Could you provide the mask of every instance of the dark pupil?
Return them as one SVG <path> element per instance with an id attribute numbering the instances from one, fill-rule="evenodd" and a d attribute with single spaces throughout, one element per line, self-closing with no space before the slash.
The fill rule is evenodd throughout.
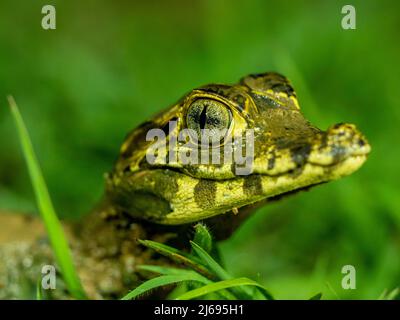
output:
<path id="1" fill-rule="evenodd" d="M 200 117 L 200 129 L 204 129 L 207 122 L 207 114 L 206 116 L 207 107 L 209 106 L 205 105 L 204 106 L 201 112 Z"/>

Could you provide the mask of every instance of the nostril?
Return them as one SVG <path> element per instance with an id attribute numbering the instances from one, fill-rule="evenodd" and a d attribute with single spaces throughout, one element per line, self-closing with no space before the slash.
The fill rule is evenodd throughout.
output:
<path id="1" fill-rule="evenodd" d="M 370 147 L 367 141 L 360 131 L 353 125 L 346 124 L 346 125 L 341 127 L 344 133 L 345 134 L 341 134 L 341 132 L 337 132 L 333 133 L 335 138 L 334 137 L 335 143 L 343 146 L 347 149 L 349 154 L 357 155 L 360 154 L 366 154 L 370 152 Z"/>
<path id="2" fill-rule="evenodd" d="M 329 128 L 327 132 L 329 136 L 333 139 L 337 139 L 337 141 L 346 141 L 350 140 L 354 141 L 354 137 L 355 138 L 361 135 L 360 134 L 355 125 L 351 124 L 344 123 L 340 123 L 340 124 L 333 125 L 333 126 Z"/>
<path id="3" fill-rule="evenodd" d="M 356 130 L 356 126 L 354 124 L 344 123 L 339 123 L 332 126 L 327 130 L 330 131 L 337 131 L 335 132 L 344 131 L 351 131 Z"/>
<path id="4" fill-rule="evenodd" d="M 326 131 L 327 137 L 327 142 L 328 143 L 324 144 L 330 148 L 325 149 L 335 158 L 345 157 L 348 155 L 361 155 L 368 154 L 370 150 L 370 147 L 367 141 L 362 134 L 357 128 L 354 124 L 340 123 L 332 126 Z"/>
<path id="5" fill-rule="evenodd" d="M 339 129 L 344 125 L 346 124 L 344 123 L 338 123 L 334 125 L 330 128 L 333 129 Z"/>

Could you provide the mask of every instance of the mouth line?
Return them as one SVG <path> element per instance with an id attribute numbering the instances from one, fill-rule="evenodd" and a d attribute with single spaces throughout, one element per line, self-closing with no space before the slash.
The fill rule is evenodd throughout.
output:
<path id="1" fill-rule="evenodd" d="M 369 153 L 367 152 L 363 153 L 354 153 L 350 155 L 348 155 L 338 160 L 328 164 L 320 163 L 313 161 L 308 161 L 303 165 L 309 164 L 314 166 L 325 167 L 333 167 L 338 165 L 350 159 L 356 159 L 367 158 L 367 157 Z"/>
<path id="2" fill-rule="evenodd" d="M 360 161 L 364 162 L 366 159 L 368 155 L 368 153 L 364 153 L 362 154 L 355 154 L 349 155 L 340 159 L 340 160 L 327 164 L 325 164 L 309 161 L 304 162 L 304 164 L 295 168 L 282 172 L 272 175 L 274 174 L 258 173 L 253 173 L 250 175 L 259 175 L 267 177 L 276 178 L 287 175 L 296 174 L 304 169 L 305 166 L 309 165 L 313 167 L 318 167 L 326 169 L 332 169 L 339 166 L 352 159 L 353 160 Z"/>
<path id="3" fill-rule="evenodd" d="M 262 176 L 274 178 L 278 178 L 287 175 L 295 175 L 301 173 L 306 166 L 309 165 L 315 168 L 319 167 L 326 169 L 332 169 L 340 166 L 346 162 L 352 159 L 356 161 L 364 162 L 367 159 L 369 152 L 360 152 L 356 153 L 353 153 L 339 159 L 331 163 L 320 163 L 313 161 L 306 160 L 304 163 L 286 171 L 281 172 L 274 174 L 268 174 L 264 172 L 260 173 L 254 172 L 248 175 L 238 175 L 234 177 L 226 179 L 220 179 L 204 178 L 193 176 L 175 167 L 164 166 L 150 167 L 145 169 L 152 171 L 155 170 L 161 170 L 166 169 L 181 174 L 185 175 L 194 179 L 202 180 L 221 181 L 226 181 L 249 177 L 257 175 Z"/>

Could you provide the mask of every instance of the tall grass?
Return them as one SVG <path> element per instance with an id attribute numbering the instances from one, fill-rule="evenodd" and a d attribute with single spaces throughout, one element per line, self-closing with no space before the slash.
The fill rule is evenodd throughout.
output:
<path id="1" fill-rule="evenodd" d="M 195 235 L 193 241 L 190 241 L 192 249 L 191 253 L 184 252 L 176 248 L 171 247 L 167 245 L 148 240 L 139 240 L 140 244 L 172 260 L 178 265 L 184 266 L 186 268 L 176 268 L 144 265 L 137 268 L 142 271 L 143 269 L 160 275 L 145 282 L 134 289 L 122 298 L 122 300 L 134 299 L 159 287 L 174 284 L 186 284 L 188 290 L 174 298 L 180 300 L 196 299 L 202 297 L 216 297 L 220 299 L 234 300 L 239 299 L 274 299 L 267 290 L 260 284 L 248 278 L 235 278 L 226 271 L 223 268 L 213 257 L 213 249 L 215 245 L 212 240 L 212 237 L 205 225 L 198 223 L 195 227 Z"/>
<path id="2" fill-rule="evenodd" d="M 44 179 L 39 165 L 26 127 L 20 112 L 14 99 L 12 96 L 8 96 L 8 101 L 17 129 L 24 157 L 25 158 L 40 214 L 45 226 L 55 257 L 60 269 L 66 285 L 71 295 L 77 299 L 85 299 L 86 297 L 79 278 L 73 263 L 72 256 L 64 232 L 53 205 Z"/>

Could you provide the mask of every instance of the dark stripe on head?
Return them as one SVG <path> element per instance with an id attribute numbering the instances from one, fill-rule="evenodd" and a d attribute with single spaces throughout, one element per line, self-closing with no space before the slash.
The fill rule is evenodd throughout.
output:
<path id="1" fill-rule="evenodd" d="M 305 144 L 298 147 L 291 149 L 291 155 L 292 159 L 296 164 L 298 167 L 302 167 L 307 161 L 310 153 L 311 151 L 311 145 L 309 144 Z"/>
<path id="2" fill-rule="evenodd" d="M 259 175 L 251 175 L 247 177 L 246 177 L 243 184 L 243 191 L 247 196 L 260 195 L 261 195 L 263 191 L 262 188 L 262 183 L 261 176 Z"/>
<path id="3" fill-rule="evenodd" d="M 215 205 L 216 191 L 217 191 L 216 182 L 211 180 L 200 180 L 197 184 L 194 189 L 194 198 L 197 205 L 201 208 L 207 208 L 211 207 Z"/>
<path id="4" fill-rule="evenodd" d="M 272 170 L 275 166 L 276 160 L 276 156 L 274 152 L 272 152 L 271 151 L 270 156 L 268 159 L 268 170 Z"/>

